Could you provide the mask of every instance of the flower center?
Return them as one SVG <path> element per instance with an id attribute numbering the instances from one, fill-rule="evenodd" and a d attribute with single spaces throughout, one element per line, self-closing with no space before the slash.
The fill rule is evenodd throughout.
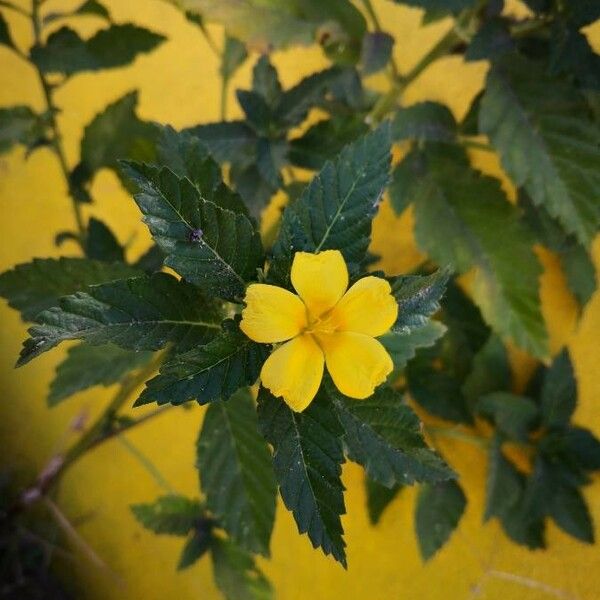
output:
<path id="1" fill-rule="evenodd" d="M 315 318 L 309 317 L 307 326 L 304 331 L 304 333 L 308 333 L 316 335 L 323 334 L 329 334 L 333 333 L 337 330 L 339 325 L 334 317 L 332 309 L 319 317 Z"/>

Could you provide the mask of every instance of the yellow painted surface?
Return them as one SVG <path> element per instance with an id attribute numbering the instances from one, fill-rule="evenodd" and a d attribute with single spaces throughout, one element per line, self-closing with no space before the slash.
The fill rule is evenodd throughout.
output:
<path id="1" fill-rule="evenodd" d="M 348 544 L 348 572 L 312 549 L 306 537 L 298 535 L 292 517 L 279 505 L 270 561 L 260 561 L 282 600 L 344 598 L 348 600 L 433 599 L 541 600 L 554 597 L 593 600 L 600 598 L 600 553 L 598 547 L 587 547 L 549 525 L 547 552 L 531 552 L 509 543 L 495 523 L 481 524 L 485 470 L 482 450 L 463 442 L 439 440 L 445 455 L 460 475 L 469 499 L 466 514 L 450 543 L 427 566 L 420 563 L 413 531 L 413 490 L 404 491 L 385 514 L 380 525 L 372 529 L 367 522 L 361 470 L 352 464 L 344 467 L 347 513 L 343 520 Z M 106 562 L 112 575 L 81 558 L 64 569 L 81 597 L 99 600 L 218 599 L 207 560 L 179 575 L 174 569 L 181 546 L 180 539 L 152 536 L 134 522 L 127 505 L 156 498 L 162 489 L 120 443 L 111 441 L 83 460 L 68 474 L 59 493 L 59 503 L 81 534 Z M 132 20 L 164 33 L 170 41 L 126 69 L 76 76 L 57 94 L 68 159 L 74 165 L 83 126 L 104 106 L 132 88 L 140 89 L 140 116 L 179 127 L 218 118 L 218 64 L 195 27 L 165 3 L 157 0 L 108 1 L 117 22 Z M 67 432 L 72 419 L 86 410 L 92 416 L 104 405 L 113 390 L 97 389 L 83 393 L 51 411 L 45 407 L 45 395 L 55 367 L 65 353 L 62 347 L 18 371 L 12 368 L 26 330 L 14 311 L 0 306 L 0 463 L 13 469 L 23 481 L 28 481 L 53 453 L 72 441 Z M 0 269 L 4 269 L 37 256 L 58 255 L 53 245 L 54 232 L 72 225 L 69 201 L 53 155 L 42 149 L 26 162 L 20 149 L 0 159 Z M 550 329 L 553 351 L 567 342 L 574 358 L 580 394 L 576 420 L 600 433 L 600 371 L 598 367 L 598 339 L 600 335 L 600 293 L 595 294 L 575 327 L 575 306 L 553 255 L 540 250 L 545 273 L 542 279 L 543 310 Z M 157 465 L 174 489 L 190 495 L 198 493 L 193 460 L 194 443 L 203 411 L 196 407 L 189 411 L 176 409 L 127 436 Z M 426 98 L 445 101 L 459 117 L 482 82 L 487 67 L 482 63 L 467 65 L 450 57 L 433 66 L 406 92 L 407 103 Z M 110 172 L 99 173 L 92 189 L 98 202 L 87 212 L 105 219 L 124 241 L 137 232 L 131 251 L 133 256 L 147 244 L 136 207 Z M 396 57 L 405 73 L 447 27 L 447 22 L 419 28 L 419 13 L 382 1 L 375 3 L 385 27 L 397 35 Z M 374 251 L 383 255 L 383 264 L 392 274 L 413 266 L 418 258 L 410 232 L 411 213 L 396 219 L 385 204 L 375 225 Z M 30 103 L 41 109 L 42 96 L 31 68 L 0 46 L 0 105 Z M 325 64 L 317 49 L 298 49 L 275 56 L 285 86 Z M 10 22 L 21 48 L 31 41 L 25 19 L 11 15 Z M 596 523 L 600 524 L 600 487 L 597 481 L 585 491 Z M 487 156 L 475 156 L 478 167 L 497 173 L 497 162 Z M 245 65 L 235 82 L 239 87 L 248 85 L 251 66 Z M 81 19 L 81 30 L 87 34 L 100 24 L 92 19 Z M 528 361 L 515 352 L 517 365 L 522 373 Z M 598 47 L 600 30 L 596 25 L 589 34 Z M 600 244 L 597 239 L 594 252 L 597 268 L 600 262 Z M 238 114 L 231 95 L 231 115 Z M 68 3 L 51 0 L 52 8 Z"/>

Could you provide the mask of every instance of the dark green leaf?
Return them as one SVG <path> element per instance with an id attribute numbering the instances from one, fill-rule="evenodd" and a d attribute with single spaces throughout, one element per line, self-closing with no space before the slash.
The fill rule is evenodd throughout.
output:
<path id="1" fill-rule="evenodd" d="M 253 400 L 247 390 L 240 390 L 225 402 L 215 402 L 207 408 L 197 446 L 197 465 L 200 474 L 201 488 L 206 497 L 207 507 L 225 530 L 239 546 L 249 551 L 269 555 L 269 544 L 274 522 L 277 490 L 270 451 L 264 439 L 260 434 Z"/>
<path id="2" fill-rule="evenodd" d="M 566 0 L 563 5 L 565 13 L 569 19 L 575 26 L 579 28 L 585 25 L 592 23 L 600 18 L 600 7 L 595 0 Z"/>
<path id="3" fill-rule="evenodd" d="M 136 352 L 125 350 L 111 344 L 99 346 L 81 344 L 69 349 L 67 356 L 57 367 L 56 375 L 50 386 L 48 398 L 48 405 L 53 406 L 76 393 L 98 385 L 109 386 L 120 381 L 127 373 L 144 365 L 151 359 L 151 352 Z"/>
<path id="4" fill-rule="evenodd" d="M 169 266 L 192 283 L 199 286 L 208 293 L 230 300 L 238 300 L 244 296 L 246 283 L 256 277 L 256 269 L 262 265 L 263 253 L 259 234 L 246 216 L 221 207 L 202 198 L 197 188 L 186 178 L 181 178 L 166 167 L 160 168 L 128 162 L 123 165 L 129 177 L 140 187 L 135 199 L 156 242 L 166 254 L 165 265 Z"/>
<path id="5" fill-rule="evenodd" d="M 88 286 L 139 275 L 140 271 L 121 263 L 110 264 L 87 259 L 62 257 L 58 259 L 35 259 L 29 263 L 23 263 L 0 275 L 0 295 L 8 300 L 9 306 L 21 312 L 23 320 L 32 321 L 40 312 L 57 305 L 59 298 L 83 290 Z"/>
<path id="6" fill-rule="evenodd" d="M 555 359 L 545 373 L 541 391 L 541 414 L 543 424 L 549 427 L 568 425 L 576 406 L 577 396 L 577 384 L 568 351 L 564 349 Z"/>
<path id="7" fill-rule="evenodd" d="M 467 401 L 470 408 L 475 406 L 479 397 L 492 392 L 501 391 L 509 391 L 512 387 L 512 376 L 507 351 L 498 336 L 492 335 L 478 353 L 474 356 L 471 369 L 462 386 L 462 392 Z"/>
<path id="8" fill-rule="evenodd" d="M 115 24 L 106 29 L 101 29 L 88 40 L 84 40 L 73 30 L 65 26 L 50 34 L 44 46 L 34 46 L 31 51 L 31 59 L 43 73 L 59 72 L 68 76 L 84 71 L 105 69 L 123 66 L 132 62 L 138 54 L 149 52 L 165 40 L 164 36 L 132 24 Z"/>
<path id="9" fill-rule="evenodd" d="M 291 164 L 303 168 L 315 170 L 320 169 L 327 160 L 331 160 L 342 150 L 345 145 L 350 143 L 368 131 L 368 127 L 362 118 L 334 117 L 330 119 L 320 121 L 313 125 L 300 137 L 292 139 L 289 144 L 288 158 Z"/>
<path id="10" fill-rule="evenodd" d="M 107 8 L 97 0 L 86 0 L 72 13 L 75 15 L 90 15 L 97 16 L 103 18 L 108 21 L 110 21 L 110 14 Z"/>
<path id="11" fill-rule="evenodd" d="M 238 102 L 244 113 L 248 124 L 259 134 L 268 135 L 271 119 L 272 118 L 271 111 L 264 98 L 259 94 L 252 91 L 242 90 L 237 90 L 236 94 Z"/>
<path id="12" fill-rule="evenodd" d="M 394 2 L 424 9 L 428 11 L 443 11 L 444 13 L 453 12 L 455 13 L 470 7 L 474 4 L 474 0 L 394 0 Z"/>
<path id="13" fill-rule="evenodd" d="M 392 173 L 392 180 L 388 188 L 389 195 L 392 207 L 396 214 L 400 214 L 414 201 L 421 179 L 426 174 L 426 163 L 420 150 L 412 150 L 397 164 Z"/>
<path id="14" fill-rule="evenodd" d="M 88 258 L 108 262 L 124 262 L 124 249 L 108 226 L 103 222 L 93 217 L 88 221 L 88 229 L 85 244 L 85 253 Z"/>
<path id="15" fill-rule="evenodd" d="M 465 56 L 465 61 L 490 60 L 496 59 L 514 49 L 514 43 L 509 32 L 508 23 L 504 20 L 500 18 L 494 18 L 485 22 L 475 35 L 469 44 Z"/>
<path id="16" fill-rule="evenodd" d="M 591 431 L 581 428 L 570 428 L 565 434 L 565 445 L 568 451 L 582 468 L 589 471 L 600 470 L 600 442 Z"/>
<path id="17" fill-rule="evenodd" d="M 360 402 L 344 397 L 328 382 L 325 387 L 330 402 L 334 402 L 345 433 L 344 438 L 349 458 L 363 466 L 369 477 L 381 484 L 390 487 L 399 484 L 411 484 L 415 482 L 446 480 L 454 476 L 453 472 L 436 453 L 428 448 L 422 436 L 419 418 L 403 401 L 401 393 L 390 388 L 381 387 L 369 398 Z"/>
<path id="18" fill-rule="evenodd" d="M 344 461 L 342 442 L 343 431 L 331 402 L 320 392 L 306 410 L 300 413 L 293 412 L 283 401 L 274 397 L 262 387 L 259 394 L 258 416 L 262 433 L 274 449 L 273 459 L 276 477 L 284 503 L 293 514 L 300 532 L 307 533 L 314 547 L 321 547 L 326 555 L 332 554 L 342 565 L 346 566 L 345 545 L 340 515 L 345 513 L 341 467 Z"/>
<path id="19" fill-rule="evenodd" d="M 240 162 L 246 164 L 253 155 L 256 142 L 256 133 L 243 121 L 226 121 L 222 122 L 196 126 L 188 129 L 191 134 L 198 137 L 209 149 L 214 158 L 220 163 L 230 162 L 236 164 Z"/>
<path id="20" fill-rule="evenodd" d="M 152 244 L 146 252 L 140 256 L 133 266 L 141 271 L 151 274 L 157 271 L 160 271 L 162 267 L 164 259 L 164 254 L 160 248 L 156 244 Z"/>
<path id="21" fill-rule="evenodd" d="M 389 127 L 383 126 L 346 147 L 334 162 L 327 162 L 321 171 L 311 182 L 298 200 L 287 206 L 284 212 L 279 236 L 273 248 L 274 259 L 269 276 L 277 282 L 286 284 L 294 252 L 301 250 L 315 252 L 331 248 L 340 250 L 348 263 L 359 263 L 364 259 L 370 240 L 372 219 L 378 208 L 384 187 L 388 183 L 390 158 Z"/>
<path id="22" fill-rule="evenodd" d="M 580 491 L 574 486 L 561 485 L 554 492 L 549 508 L 549 514 L 561 529 L 570 535 L 582 541 L 590 544 L 594 544 L 594 529 L 590 513 L 587 505 Z"/>
<path id="23" fill-rule="evenodd" d="M 457 526 L 464 512 L 467 500 L 460 486 L 453 480 L 423 485 L 419 491 L 415 515 L 415 524 L 417 537 L 422 558 L 428 560 L 446 543 Z"/>
<path id="24" fill-rule="evenodd" d="M 213 565 L 215 583 L 226 600 L 273 600 L 273 592 L 270 584 L 263 574 L 256 565 L 252 556 L 236 546 L 231 541 L 213 537 L 211 545 L 211 553 Z"/>
<path id="25" fill-rule="evenodd" d="M 241 387 L 254 384 L 257 379 L 261 368 L 268 354 L 268 347 L 253 342 L 242 333 L 236 324 L 227 321 L 224 331 L 205 346 L 198 346 L 185 353 L 176 355 L 161 366 L 160 374 L 148 382 L 135 406 L 153 402 L 160 404 L 171 403 L 177 405 L 192 400 L 204 404 L 220 399 L 225 400 Z"/>
<path id="26" fill-rule="evenodd" d="M 391 58 L 394 44 L 394 38 L 387 33 L 380 31 L 368 32 L 363 38 L 360 61 L 363 73 L 367 75 L 377 72 L 384 68 Z"/>
<path id="27" fill-rule="evenodd" d="M 367 507 L 370 521 L 373 526 L 378 523 L 384 511 L 387 507 L 394 499 L 402 489 L 402 485 L 397 485 L 389 488 L 367 477 L 365 480 L 365 484 L 367 499 Z"/>
<path id="28" fill-rule="evenodd" d="M 186 542 L 182 551 L 177 568 L 178 571 L 188 568 L 194 564 L 211 548 L 212 542 L 210 526 L 206 521 L 201 521 L 201 524 L 196 526 L 193 532 Z"/>
<path id="29" fill-rule="evenodd" d="M 600 156 L 598 152 L 599 130 L 590 119 L 586 118 L 587 111 L 583 98 L 562 81 L 544 75 L 544 65 L 511 55 L 509 59 L 495 66 L 488 74 L 486 91 L 482 99 L 479 122 L 481 131 L 487 134 L 500 155 L 504 167 L 517 186 L 524 186 L 536 205 L 545 207 L 549 213 L 560 221 L 566 231 L 575 235 L 582 244 L 588 246 L 600 226 Z"/>
<path id="30" fill-rule="evenodd" d="M 456 136 L 457 124 L 452 113 L 445 105 L 430 101 L 426 101 L 404 108 L 399 108 L 395 115 L 392 127 L 392 135 L 394 139 L 399 141 L 409 139 L 425 141 L 452 142 Z"/>
<path id="31" fill-rule="evenodd" d="M 489 450 L 484 522 L 495 516 L 503 518 L 510 514 L 521 499 L 523 488 L 523 477 L 505 457 L 502 452 L 500 439 L 497 435 L 492 441 Z"/>
<path id="32" fill-rule="evenodd" d="M 81 292 L 60 298 L 59 305 L 40 313 L 35 320 L 40 324 L 29 328 L 30 338 L 25 342 L 18 364 L 22 365 L 66 340 L 83 339 L 95 345 L 111 342 L 124 349 L 139 350 L 159 350 L 169 343 L 174 343 L 182 351 L 212 339 L 219 330 L 220 312 L 198 289 L 165 273 L 157 273 L 153 275 L 124 279 L 89 287 L 86 292 Z"/>
<path id="33" fill-rule="evenodd" d="M 282 94 L 282 88 L 276 70 L 271 63 L 267 55 L 262 55 L 256 63 L 253 70 L 252 88 L 255 93 L 259 94 L 271 109 L 275 108 L 280 102 Z"/>
<path id="34" fill-rule="evenodd" d="M 448 158 L 434 157 L 429 161 L 427 176 L 422 180 L 415 198 L 415 234 L 419 245 L 439 264 L 452 263 L 460 273 L 476 267 L 473 288 L 473 295 L 487 322 L 491 324 L 500 335 L 512 337 L 516 343 L 537 356 L 544 356 L 547 351 L 547 336 L 541 312 L 538 284 L 541 268 L 533 252 L 533 238 L 520 221 L 518 212 L 507 201 L 497 180 L 478 174 L 467 165 Z M 506 245 L 507 237 L 512 241 Z"/>
<path id="35" fill-rule="evenodd" d="M 170 494 L 158 498 L 154 503 L 135 504 L 130 507 L 136 519 L 147 529 L 157 534 L 164 534 L 184 536 L 195 527 L 196 522 L 202 515 L 201 504 L 196 500 L 192 500 L 180 495 Z"/>
<path id="36" fill-rule="evenodd" d="M 108 106 L 92 120 L 90 124 L 85 128 L 80 147 L 81 161 L 79 169 L 84 171 L 85 175 L 84 179 L 89 178 L 98 170 L 102 168 L 110 168 L 120 173 L 118 166 L 118 159 L 129 159 L 141 161 L 153 161 L 156 156 L 155 146 L 160 131 L 154 124 L 140 120 L 135 112 L 138 101 L 138 91 L 128 93 Z"/>
<path id="37" fill-rule="evenodd" d="M 531 430 L 539 415 L 538 409 L 535 403 L 529 398 L 504 392 L 494 392 L 480 397 L 476 407 L 479 413 L 493 422 L 500 431 L 517 440 L 526 441 Z"/>
<path id="38" fill-rule="evenodd" d="M 27 106 L 20 105 L 7 108 L 0 108 L 0 153 L 8 152 L 14 145 L 21 144 L 28 148 L 32 148 L 41 140 L 45 139 L 45 127 L 42 118 L 35 113 L 31 108 Z"/>
<path id="39" fill-rule="evenodd" d="M 8 25 L 2 13 L 0 13 L 0 45 L 4 45 L 15 49 L 15 45 L 12 39 Z"/>
<path id="40" fill-rule="evenodd" d="M 430 321 L 424 325 L 398 331 L 391 332 L 380 337 L 379 339 L 392 358 L 395 371 L 403 369 L 408 361 L 414 357 L 417 349 L 432 346 L 445 333 L 446 329 L 442 324 L 434 321 Z"/>
<path id="41" fill-rule="evenodd" d="M 231 181 L 236 190 L 242 197 L 252 215 L 258 220 L 262 211 L 268 203 L 276 190 L 263 176 L 258 167 L 258 155 L 256 158 L 257 162 L 249 166 L 241 166 L 231 165 L 230 176 Z M 261 165 L 264 173 L 267 168 L 271 175 L 277 176 L 278 173 L 272 160 L 273 156 L 270 151 L 272 146 L 265 140 L 266 146 L 261 144 Z"/>

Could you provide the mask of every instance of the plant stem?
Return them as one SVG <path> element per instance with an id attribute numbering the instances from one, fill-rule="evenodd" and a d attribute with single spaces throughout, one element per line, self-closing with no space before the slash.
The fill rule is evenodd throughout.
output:
<path id="1" fill-rule="evenodd" d="M 174 490 L 159 470 L 145 454 L 135 445 L 124 436 L 121 431 L 115 438 L 145 469 L 151 476 L 160 488 L 161 487 L 165 492 L 172 494 Z"/>
<path id="2" fill-rule="evenodd" d="M 77 198 L 76 191 L 72 183 L 69 169 L 67 163 L 62 140 L 62 136 L 57 121 L 56 116 L 58 109 L 54 102 L 52 85 L 46 80 L 44 73 L 38 66 L 32 63 L 38 76 L 43 92 L 47 110 L 49 122 L 52 132 L 52 148 L 58 160 L 62 173 L 67 185 L 68 192 L 71 198 L 73 211 L 77 227 L 79 240 L 82 247 L 85 241 L 86 235 L 86 230 L 80 204 Z M 33 0 L 32 7 L 31 19 L 34 37 L 34 45 L 38 45 L 42 44 L 41 23 L 39 12 L 39 8 L 43 0 Z"/>

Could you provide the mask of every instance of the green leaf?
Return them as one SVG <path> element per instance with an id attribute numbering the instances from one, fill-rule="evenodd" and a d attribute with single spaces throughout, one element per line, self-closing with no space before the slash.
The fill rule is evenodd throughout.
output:
<path id="1" fill-rule="evenodd" d="M 577 398 L 577 383 L 568 351 L 564 349 L 554 360 L 550 367 L 545 372 L 540 396 L 542 423 L 548 427 L 568 425 L 576 406 Z"/>
<path id="2" fill-rule="evenodd" d="M 439 303 L 446 289 L 449 277 L 449 271 L 445 269 L 440 269 L 428 275 L 420 275 L 398 276 L 389 279 L 393 294 L 398 304 L 398 318 L 393 327 L 394 330 L 402 331 L 427 324 L 430 317 L 438 311 L 440 307 Z"/>
<path id="3" fill-rule="evenodd" d="M 138 101 L 138 92 L 133 90 L 109 105 L 90 122 L 85 128 L 80 147 L 81 163 L 76 169 L 83 171 L 83 180 L 89 179 L 98 170 L 102 168 L 109 168 L 115 170 L 119 176 L 118 159 L 128 159 L 142 161 L 153 161 L 156 156 L 155 146 L 160 131 L 154 124 L 140 120 L 135 112 Z"/>
<path id="4" fill-rule="evenodd" d="M 579 28 L 585 25 L 592 23 L 600 18 L 600 8 L 594 0 L 566 0 L 562 7 L 567 17 L 575 26 Z"/>
<path id="5" fill-rule="evenodd" d="M 463 274 L 475 267 L 473 295 L 486 320 L 501 335 L 510 337 L 520 346 L 537 356 L 544 356 L 547 352 L 547 336 L 541 312 L 538 285 L 541 268 L 532 250 L 533 238 L 520 221 L 518 212 L 508 203 L 497 180 L 479 174 L 466 165 L 449 158 L 433 157 L 428 166 L 428 173 L 419 186 L 415 201 L 415 233 L 419 246 L 440 264 L 453 263 L 457 270 Z M 507 237 L 512 241 L 506 245 Z"/>
<path id="6" fill-rule="evenodd" d="M 256 278 L 256 269 L 262 266 L 263 254 L 260 236 L 253 224 L 246 216 L 221 207 L 203 198 L 197 188 L 186 178 L 181 178 L 166 167 L 160 168 L 129 162 L 123 164 L 128 175 L 138 186 L 139 190 L 134 196 L 155 241 L 166 254 L 165 265 L 171 267 L 190 282 L 201 287 L 206 293 L 234 301 L 244 297 L 246 282 Z"/>
<path id="7" fill-rule="evenodd" d="M 253 342 L 243 334 L 235 323 L 225 321 L 223 332 L 206 345 L 195 347 L 184 354 L 178 354 L 162 365 L 158 376 L 147 382 L 146 387 L 137 401 L 136 406 L 153 402 L 160 404 L 171 403 L 177 405 L 194 399 L 201 405 L 220 399 L 225 400 L 241 387 L 254 384 L 258 377 L 261 368 L 268 355 L 268 347 Z"/>
<path id="8" fill-rule="evenodd" d="M 393 331 L 378 338 L 392 358 L 395 371 L 402 369 L 406 366 L 407 362 L 414 357 L 418 349 L 432 346 L 446 331 L 445 326 L 435 321 L 431 321 L 423 325 L 407 330 Z"/>
<path id="9" fill-rule="evenodd" d="M 202 516 L 202 509 L 199 502 L 177 494 L 170 494 L 158 498 L 154 503 L 135 504 L 130 507 L 137 521 L 147 529 L 157 534 L 164 534 L 184 536 L 195 527 L 196 523 Z"/>
<path id="10" fill-rule="evenodd" d="M 59 298 L 87 288 L 87 286 L 139 275 L 140 271 L 121 263 L 112 264 L 81 258 L 62 258 L 35 259 L 31 262 L 18 265 L 0 275 L 0 296 L 6 298 L 13 309 L 19 310 L 24 321 L 33 321 L 38 314 L 45 310 L 58 305 Z"/>
<path id="11" fill-rule="evenodd" d="M 253 69 L 252 90 L 263 98 L 269 108 L 273 109 L 279 104 L 283 92 L 281 84 L 276 70 L 270 61 L 268 55 L 264 54 L 260 56 Z"/>
<path id="12" fill-rule="evenodd" d="M 370 523 L 375 526 L 379 521 L 383 513 L 387 507 L 395 498 L 404 486 L 398 485 L 389 488 L 367 477 L 365 480 L 365 484 L 367 499 L 367 506 Z"/>
<path id="13" fill-rule="evenodd" d="M 106 19 L 104 20 L 110 21 L 110 14 L 107 8 L 97 0 L 85 0 L 73 13 L 73 15 L 91 15 L 100 17 Z"/>
<path id="14" fill-rule="evenodd" d="M 600 442 L 591 431 L 582 428 L 574 427 L 567 430 L 564 434 L 564 443 L 568 451 L 574 458 L 581 468 L 589 471 L 600 470 Z"/>
<path id="15" fill-rule="evenodd" d="M 399 108 L 396 112 L 392 127 L 392 135 L 394 139 L 399 141 L 409 139 L 424 141 L 453 142 L 456 136 L 457 124 L 453 115 L 445 105 L 430 101 L 426 101 L 404 108 Z"/>
<path id="16" fill-rule="evenodd" d="M 582 244 L 588 247 L 600 225 L 600 156 L 598 152 L 599 130 L 588 117 L 584 99 L 563 81 L 544 75 L 544 65 L 511 55 L 508 60 L 496 65 L 488 74 L 486 91 L 482 99 L 479 122 L 481 131 L 487 135 L 500 154 L 503 166 L 516 184 L 524 187 L 536 205 L 545 207 L 551 215 L 559 220 L 567 232 L 574 234 Z"/>
<path id="17" fill-rule="evenodd" d="M 378 208 L 384 188 L 388 181 L 390 160 L 389 127 L 383 126 L 346 147 L 334 162 L 327 162 L 319 173 L 305 189 L 300 198 L 286 207 L 282 220 L 280 233 L 273 249 L 274 258 L 269 275 L 274 282 L 287 283 L 293 255 L 296 251 L 317 252 L 328 249 L 339 249 L 348 263 L 360 263 L 365 257 L 370 240 L 372 220 Z"/>
<path id="18" fill-rule="evenodd" d="M 289 144 L 288 157 L 291 164 L 298 167 L 314 170 L 320 169 L 326 161 L 332 159 L 341 152 L 344 146 L 352 142 L 368 131 L 368 127 L 362 118 L 335 117 L 320 121 L 313 125 L 300 137 L 292 139 Z"/>
<path id="19" fill-rule="evenodd" d="M 282 400 L 274 397 L 265 389 L 261 388 L 258 399 L 258 417 L 262 433 L 274 449 L 273 460 L 276 477 L 284 503 L 293 514 L 300 533 L 307 533 L 314 548 L 321 547 L 326 555 L 332 554 L 337 561 L 346 567 L 345 545 L 340 515 L 345 513 L 341 467 L 344 461 L 342 442 L 343 431 L 333 406 L 323 394 L 319 393 L 307 409 L 300 413 L 293 412 Z"/>
<path id="20" fill-rule="evenodd" d="M 568 485 L 560 485 L 554 492 L 549 508 L 549 514 L 561 529 L 570 535 L 582 541 L 590 544 L 594 544 L 594 529 L 589 509 L 581 493 L 576 487 Z"/>
<path id="21" fill-rule="evenodd" d="M 152 353 L 146 352 L 136 352 L 121 349 L 117 346 L 110 344 L 99 346 L 82 344 L 70 348 L 66 357 L 57 368 L 55 377 L 51 384 L 48 399 L 48 405 L 52 407 L 76 393 L 98 385 L 109 386 L 122 380 L 127 373 L 140 367 L 149 362 Z"/>
<path id="22" fill-rule="evenodd" d="M 211 531 L 211 524 L 205 520 L 201 520 L 200 525 L 196 525 L 193 532 L 186 542 L 182 551 L 177 567 L 178 571 L 188 568 L 194 564 L 210 549 L 212 544 Z"/>
<path id="23" fill-rule="evenodd" d="M 492 335 L 473 358 L 472 367 L 462 386 L 462 392 L 467 401 L 470 408 L 474 408 L 479 398 L 488 393 L 499 391 L 509 391 L 512 387 L 512 375 L 506 349 L 497 335 Z"/>
<path id="24" fill-rule="evenodd" d="M 239 40 L 226 35 L 219 73 L 225 81 L 229 81 L 231 78 L 247 59 L 248 55 L 245 45 Z"/>
<path id="25" fill-rule="evenodd" d="M 244 121 L 225 121 L 196 126 L 185 130 L 199 138 L 208 148 L 214 158 L 220 163 L 230 163 L 235 164 L 240 163 L 247 164 L 248 160 L 254 156 L 254 149 L 257 141 L 256 134 Z"/>
<path id="26" fill-rule="evenodd" d="M 151 51 L 165 40 L 164 36 L 132 24 L 113 24 L 109 28 L 100 30 L 87 40 L 83 40 L 72 28 L 64 26 L 50 35 L 44 45 L 32 47 L 30 58 L 43 73 L 62 73 L 67 76 L 86 71 L 92 71 L 123 66 L 132 62 L 139 54 Z"/>
<path id="27" fill-rule="evenodd" d="M 310 45 L 322 28 L 331 29 L 333 38 L 348 41 L 348 36 L 355 40 L 360 40 L 366 28 L 365 21 L 360 12 L 347 0 L 330 0 L 324 3 L 319 0 L 271 0 L 267 3 L 256 0 L 248 0 L 242 3 L 232 0 L 183 0 L 183 7 L 203 15 L 207 20 L 218 22 L 226 28 L 227 33 L 245 42 L 253 49 L 263 52 L 295 45 Z"/>
<path id="28" fill-rule="evenodd" d="M 492 60 L 496 59 L 505 54 L 514 50 L 514 42 L 511 37 L 507 21 L 501 18 L 493 18 L 484 22 L 483 24 L 473 37 L 469 45 L 465 54 L 465 61 Z"/>
<path id="29" fill-rule="evenodd" d="M 509 515 L 521 499 L 523 489 L 523 478 L 509 461 L 505 457 L 502 452 L 500 438 L 495 435 L 489 448 L 488 467 L 486 487 L 486 495 L 484 515 L 484 522 L 495 516 L 502 519 Z"/>
<path id="30" fill-rule="evenodd" d="M 423 485 L 419 491 L 415 514 L 415 527 L 421 555 L 424 560 L 430 560 L 449 539 L 452 533 L 456 529 L 465 509 L 467 500 L 460 486 L 453 480 L 443 482 Z"/>
<path id="31" fill-rule="evenodd" d="M 499 430 L 510 437 L 520 441 L 526 441 L 531 430 L 538 419 L 539 411 L 534 401 L 529 398 L 512 394 L 507 392 L 495 392 L 481 396 L 476 406 L 479 413 L 493 422 Z"/>
<path id="32" fill-rule="evenodd" d="M 257 134 L 268 135 L 271 118 L 271 111 L 264 98 L 259 94 L 252 91 L 244 90 L 237 90 L 236 95 L 238 102 L 244 113 L 248 124 L 252 127 Z"/>
<path id="33" fill-rule="evenodd" d="M 360 61 L 364 75 L 369 75 L 378 72 L 386 66 L 392 55 L 394 39 L 391 35 L 382 31 L 368 32 L 363 38 Z"/>
<path id="34" fill-rule="evenodd" d="M 211 545 L 211 553 L 215 582 L 226 600 L 274 600 L 273 591 L 270 584 L 256 564 L 252 556 L 236 546 L 231 541 L 213 537 Z"/>
<path id="35" fill-rule="evenodd" d="M 197 445 L 197 466 L 199 470 L 202 490 L 206 497 L 207 507 L 225 530 L 239 546 L 249 551 L 269 556 L 269 545 L 274 522 L 277 490 L 270 451 L 264 439 L 258 430 L 258 422 L 253 400 L 248 390 L 240 390 L 225 402 L 215 402 L 207 408 Z"/>
<path id="36" fill-rule="evenodd" d="M 21 144 L 30 149 L 36 146 L 40 141 L 45 139 L 46 129 L 42 118 L 33 111 L 30 107 L 21 105 L 5 108 L 0 108 L 0 153 L 8 152 L 13 146 Z"/>
<path id="37" fill-rule="evenodd" d="M 474 0 L 392 0 L 397 3 L 424 9 L 427 11 L 443 11 L 444 13 L 453 12 L 455 13 L 470 7 L 474 4 Z"/>
<path id="38" fill-rule="evenodd" d="M 12 39 L 8 25 L 2 13 L 0 13 L 0 45 L 4 45 L 14 49 L 16 47 Z"/>
<path id="39" fill-rule="evenodd" d="M 425 175 L 426 162 L 420 150 L 413 149 L 396 165 L 392 173 L 392 180 L 388 188 L 388 192 L 392 207 L 397 215 L 401 214 L 413 201 L 422 177 Z"/>
<path id="40" fill-rule="evenodd" d="M 330 402 L 334 403 L 344 430 L 344 440 L 349 458 L 363 466 L 370 478 L 387 487 L 418 482 L 445 480 L 454 477 L 453 472 L 436 453 L 428 448 L 422 436 L 420 421 L 408 405 L 403 403 L 402 393 L 390 388 L 381 387 L 369 398 L 360 402 L 347 398 L 337 391 L 331 382 L 327 382 L 325 388 Z"/>
<path id="41" fill-rule="evenodd" d="M 93 217 L 89 219 L 88 228 L 85 244 L 85 254 L 90 259 L 108 262 L 124 262 L 124 249 L 108 226 L 105 223 Z"/>
<path id="42" fill-rule="evenodd" d="M 58 305 L 39 314 L 36 319 L 38 324 L 29 329 L 30 338 L 25 342 L 17 365 L 22 365 L 66 340 L 82 339 L 95 346 L 111 342 L 125 349 L 138 350 L 158 350 L 173 342 L 180 351 L 211 340 L 219 330 L 220 312 L 198 289 L 165 273 L 124 279 L 89 287 L 86 292 L 80 292 L 60 298 Z"/>
<path id="43" fill-rule="evenodd" d="M 140 256 L 133 266 L 141 271 L 151 274 L 162 269 L 164 259 L 164 255 L 160 248 L 156 244 L 152 244 L 147 251 Z"/>

